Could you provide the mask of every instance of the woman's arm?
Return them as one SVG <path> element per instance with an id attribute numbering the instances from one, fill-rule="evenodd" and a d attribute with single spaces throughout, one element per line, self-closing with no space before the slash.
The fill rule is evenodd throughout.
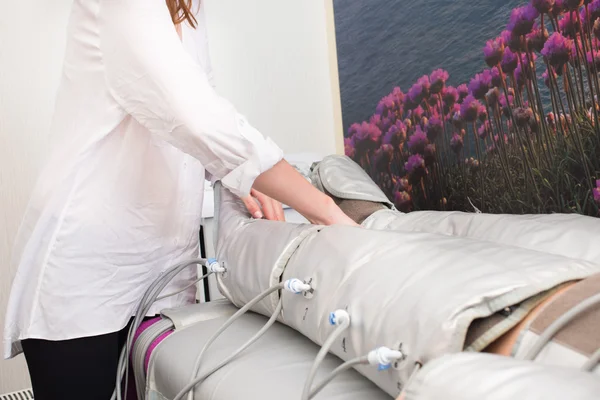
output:
<path id="1" fill-rule="evenodd" d="M 227 100 L 217 94 L 210 84 L 205 72 L 187 54 L 177 34 L 164 0 L 100 0 L 98 14 L 98 28 L 100 51 L 99 59 L 104 70 L 109 92 L 121 108 L 151 132 L 186 153 L 198 159 L 212 176 L 238 196 L 248 195 L 257 176 L 269 169 L 282 159 L 283 155 L 278 146 L 259 132 L 247 122 Z"/>
<path id="2" fill-rule="evenodd" d="M 228 101 L 218 95 L 211 86 L 204 72 L 186 53 L 174 28 L 164 0 L 103 0 L 99 2 L 98 25 L 102 61 L 110 93 L 123 109 L 151 132 L 202 162 L 208 172 L 236 195 L 246 199 L 252 188 L 294 208 L 312 222 L 327 225 L 337 223 L 354 224 L 334 203 L 330 198 L 316 189 L 282 158 L 282 152 L 270 139 L 266 138 L 248 123 Z M 276 203 L 266 207 L 277 207 Z M 277 220 L 279 212 L 274 211 Z"/>
<path id="3" fill-rule="evenodd" d="M 288 205 L 296 210 L 311 222 L 316 224 L 325 225 L 340 224 L 358 226 L 353 220 L 344 214 L 331 198 L 318 190 L 311 184 L 286 161 L 282 160 L 273 167 L 260 175 L 256 180 L 254 184 L 254 188 L 263 193 Z"/>

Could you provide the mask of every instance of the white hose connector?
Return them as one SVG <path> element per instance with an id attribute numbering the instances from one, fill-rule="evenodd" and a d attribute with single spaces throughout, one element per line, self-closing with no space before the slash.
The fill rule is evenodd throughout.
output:
<path id="1" fill-rule="evenodd" d="M 350 315 L 347 311 L 342 309 L 339 309 L 335 311 L 330 313 L 329 317 L 329 321 L 331 325 L 340 325 L 347 322 L 349 323 L 350 319 Z"/>
<path id="2" fill-rule="evenodd" d="M 211 258 L 207 260 L 206 266 L 209 271 L 213 273 L 223 273 L 227 270 L 224 265 L 220 264 L 216 259 L 212 258 Z"/>
<path id="3" fill-rule="evenodd" d="M 288 280 L 287 279 L 284 283 L 284 287 L 286 291 L 287 290 L 295 294 L 299 294 L 300 293 L 309 291 L 312 289 L 311 286 L 296 278 L 293 278 Z"/>
<path id="4" fill-rule="evenodd" d="M 389 369 L 394 362 L 403 358 L 404 354 L 398 350 L 393 350 L 389 348 L 385 347 L 380 347 L 374 350 L 373 350 L 368 353 L 368 363 L 374 366 L 378 366 L 378 370 L 384 370 Z"/>

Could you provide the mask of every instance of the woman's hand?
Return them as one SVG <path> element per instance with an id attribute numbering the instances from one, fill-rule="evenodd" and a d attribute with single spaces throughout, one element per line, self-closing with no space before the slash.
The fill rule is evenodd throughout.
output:
<path id="1" fill-rule="evenodd" d="M 281 221 L 285 221 L 285 218 L 282 205 L 281 203 L 252 188 L 250 195 L 241 199 L 252 216 L 257 219 L 265 218 L 268 220 Z"/>
<path id="2" fill-rule="evenodd" d="M 252 188 L 250 195 L 241 199 L 252 216 L 256 219 L 266 218 L 268 220 L 281 221 L 285 221 L 285 217 L 281 203 Z M 359 226 L 356 222 L 346 215 L 335 203 L 329 196 L 324 196 L 319 200 L 324 200 L 323 204 L 318 208 L 319 212 L 312 215 L 304 215 L 311 223 L 319 225 L 332 225 L 336 224 L 354 226 Z"/>
<path id="3" fill-rule="evenodd" d="M 346 215 L 333 200 L 333 199 L 317 189 L 287 162 L 283 159 L 270 169 L 259 175 L 255 180 L 253 188 L 254 193 L 263 193 L 288 205 L 298 212 L 313 224 L 322 225 L 332 225 L 336 224 L 354 226 L 359 226 L 356 222 Z M 252 215 L 257 211 L 246 197 L 244 201 Z"/>

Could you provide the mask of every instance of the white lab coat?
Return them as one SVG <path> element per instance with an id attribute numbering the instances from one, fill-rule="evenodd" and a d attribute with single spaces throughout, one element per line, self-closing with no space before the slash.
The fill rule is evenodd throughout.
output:
<path id="1" fill-rule="evenodd" d="M 41 173 L 16 241 L 14 261 L 18 267 L 9 300 L 4 337 L 4 354 L 8 359 L 21 351 L 20 340 L 27 338 L 61 340 L 103 334 L 120 330 L 126 325 L 145 289 L 163 271 L 174 264 L 197 256 L 205 170 L 237 195 L 248 193 L 256 177 L 282 159 L 282 150 L 256 130 L 224 99 L 218 96 L 211 85 L 203 15 L 200 9 L 197 31 L 184 24 L 182 44 L 173 25 L 164 0 L 75 0 L 69 21 L 66 53 L 51 131 L 49 158 Z M 158 302 L 149 313 L 194 301 L 195 289 L 191 288 L 179 295 Z M 164 294 L 185 287 L 196 274 L 191 267 L 165 289 Z"/>

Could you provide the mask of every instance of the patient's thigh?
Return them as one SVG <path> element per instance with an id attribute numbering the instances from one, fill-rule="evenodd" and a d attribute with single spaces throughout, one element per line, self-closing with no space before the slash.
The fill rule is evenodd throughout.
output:
<path id="1" fill-rule="evenodd" d="M 528 325 L 541 311 L 549 303 L 576 284 L 576 282 L 571 282 L 566 284 L 561 288 L 550 295 L 533 309 L 523 320 L 510 330 L 483 350 L 483 352 L 507 356 L 511 356 L 514 347 L 518 339 L 520 334 Z"/>

